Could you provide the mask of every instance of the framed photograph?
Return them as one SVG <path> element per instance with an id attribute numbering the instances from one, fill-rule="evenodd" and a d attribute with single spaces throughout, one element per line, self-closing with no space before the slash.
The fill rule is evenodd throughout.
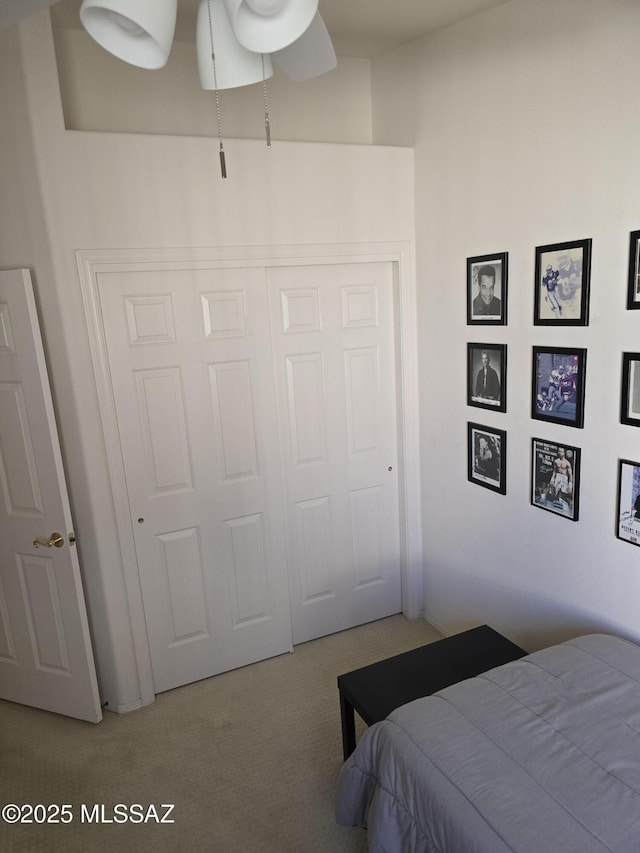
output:
<path id="1" fill-rule="evenodd" d="M 634 545 L 640 545 L 640 464 L 627 460 L 619 460 L 618 489 L 617 516 L 617 537 Z"/>
<path id="2" fill-rule="evenodd" d="M 621 423 L 640 427 L 640 352 L 624 352 L 623 357 L 621 399 L 621 413 L 620 417 Z"/>
<path id="3" fill-rule="evenodd" d="M 550 511 L 573 521 L 578 521 L 580 469 L 580 449 L 566 444 L 560 444 L 536 438 L 532 438 L 532 449 L 531 504 L 536 507 Z"/>
<path id="4" fill-rule="evenodd" d="M 506 388 L 507 346 L 501 344 L 467 343 L 467 405 L 503 412 L 506 412 Z"/>
<path id="5" fill-rule="evenodd" d="M 586 349 L 533 346 L 531 418 L 563 424 L 579 428 L 583 428 L 584 416 L 584 400 L 586 357 Z"/>
<path id="6" fill-rule="evenodd" d="M 476 423 L 468 422 L 468 479 L 472 482 L 502 494 L 506 494 L 506 431 L 482 425 Z"/>
<path id="7" fill-rule="evenodd" d="M 591 256 L 591 239 L 569 242 L 536 247 L 535 277 L 534 325 L 571 325 L 584 326 L 588 325 L 589 292 Z"/>
<path id="8" fill-rule="evenodd" d="M 627 310 L 636 310 L 640 309 L 640 229 L 630 233 L 629 261 L 628 282 Z"/>
<path id="9" fill-rule="evenodd" d="M 508 252 L 467 258 L 467 325 L 507 325 L 507 317 Z"/>

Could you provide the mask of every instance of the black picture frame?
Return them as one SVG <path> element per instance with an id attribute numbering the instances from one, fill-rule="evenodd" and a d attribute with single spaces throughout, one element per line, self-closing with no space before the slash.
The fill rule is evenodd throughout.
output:
<path id="1" fill-rule="evenodd" d="M 616 536 L 623 541 L 636 545 L 640 545 L 640 463 L 620 458 L 618 469 L 618 484 L 616 526 Z"/>
<path id="2" fill-rule="evenodd" d="M 629 253 L 627 305 L 627 310 L 636 310 L 640 309 L 640 230 L 630 232 Z"/>
<path id="3" fill-rule="evenodd" d="M 467 405 L 502 412 L 506 411 L 507 346 L 503 344 L 489 343 L 467 343 Z M 484 355 L 488 359 L 485 373 Z"/>
<path id="4" fill-rule="evenodd" d="M 504 252 L 471 257 L 467 258 L 467 325 L 507 325 L 508 256 L 508 252 Z M 491 284 L 491 269 L 493 273 L 493 284 Z"/>
<path id="5" fill-rule="evenodd" d="M 621 402 L 620 423 L 640 427 L 640 352 L 623 352 L 621 391 Z"/>
<path id="6" fill-rule="evenodd" d="M 533 419 L 561 424 L 578 428 L 582 428 L 584 424 L 584 403 L 585 391 L 586 349 L 566 347 L 554 347 L 534 346 L 532 361 L 532 386 L 531 415 Z"/>
<path id="7" fill-rule="evenodd" d="M 468 444 L 468 481 L 504 495 L 506 494 L 506 431 L 472 422 L 468 422 L 467 440 Z"/>
<path id="8" fill-rule="evenodd" d="M 530 498 L 532 506 L 554 513 L 572 521 L 577 521 L 579 516 L 581 450 L 577 447 L 534 437 L 532 441 L 531 458 L 531 493 Z"/>
<path id="9" fill-rule="evenodd" d="M 535 247 L 534 325 L 547 326 L 559 325 L 570 326 L 587 326 L 589 318 L 589 296 L 591 261 L 591 239 L 584 239 Z"/>

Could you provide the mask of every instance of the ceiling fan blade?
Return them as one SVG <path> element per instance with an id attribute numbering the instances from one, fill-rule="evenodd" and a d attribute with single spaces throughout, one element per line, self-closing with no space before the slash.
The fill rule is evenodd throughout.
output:
<path id="1" fill-rule="evenodd" d="M 301 37 L 287 47 L 271 54 L 271 58 L 287 76 L 296 81 L 304 81 L 321 75 L 336 67 L 337 61 L 334 49 L 328 31 L 318 11 L 314 17 L 311 24 Z"/>

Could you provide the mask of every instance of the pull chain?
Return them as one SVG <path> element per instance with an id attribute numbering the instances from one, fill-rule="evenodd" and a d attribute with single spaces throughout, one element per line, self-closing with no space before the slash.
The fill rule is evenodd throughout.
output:
<path id="1" fill-rule="evenodd" d="M 223 145 L 222 135 L 221 116 L 219 94 L 217 90 L 215 91 L 216 109 L 219 144 L 219 154 L 221 173 L 221 177 L 226 180 L 227 177 L 225 153 Z"/>
<path id="2" fill-rule="evenodd" d="M 223 179 L 227 179 L 226 162 L 222 134 L 221 110 L 219 93 L 217 81 L 217 75 L 213 33 L 212 13 L 211 6 L 211 0 L 208 0 L 208 13 L 212 64 L 213 68 L 215 96 L 217 125 L 219 144 L 219 154 L 221 173 Z"/>
<path id="3" fill-rule="evenodd" d="M 263 84 L 264 111 L 265 113 L 265 128 L 267 148 L 271 149 L 271 137 L 267 97 L 267 90 L 265 70 L 264 54 L 261 54 Z"/>

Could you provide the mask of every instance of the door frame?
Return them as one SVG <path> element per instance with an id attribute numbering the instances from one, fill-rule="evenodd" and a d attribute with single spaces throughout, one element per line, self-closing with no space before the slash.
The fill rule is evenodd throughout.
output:
<path id="1" fill-rule="evenodd" d="M 349 244 L 314 244 L 234 247 L 76 250 L 76 258 L 85 312 L 114 506 L 140 688 L 141 704 L 146 705 L 156 701 L 141 589 L 130 513 L 122 452 L 118 436 L 117 420 L 98 287 L 98 276 L 122 272 L 257 267 L 272 267 L 377 262 L 391 262 L 394 297 L 395 359 L 397 379 L 397 415 L 399 475 L 402 611 L 408 619 L 418 618 L 423 610 L 423 565 L 420 474 L 416 287 L 413 245 L 408 242 L 376 242 Z"/>

